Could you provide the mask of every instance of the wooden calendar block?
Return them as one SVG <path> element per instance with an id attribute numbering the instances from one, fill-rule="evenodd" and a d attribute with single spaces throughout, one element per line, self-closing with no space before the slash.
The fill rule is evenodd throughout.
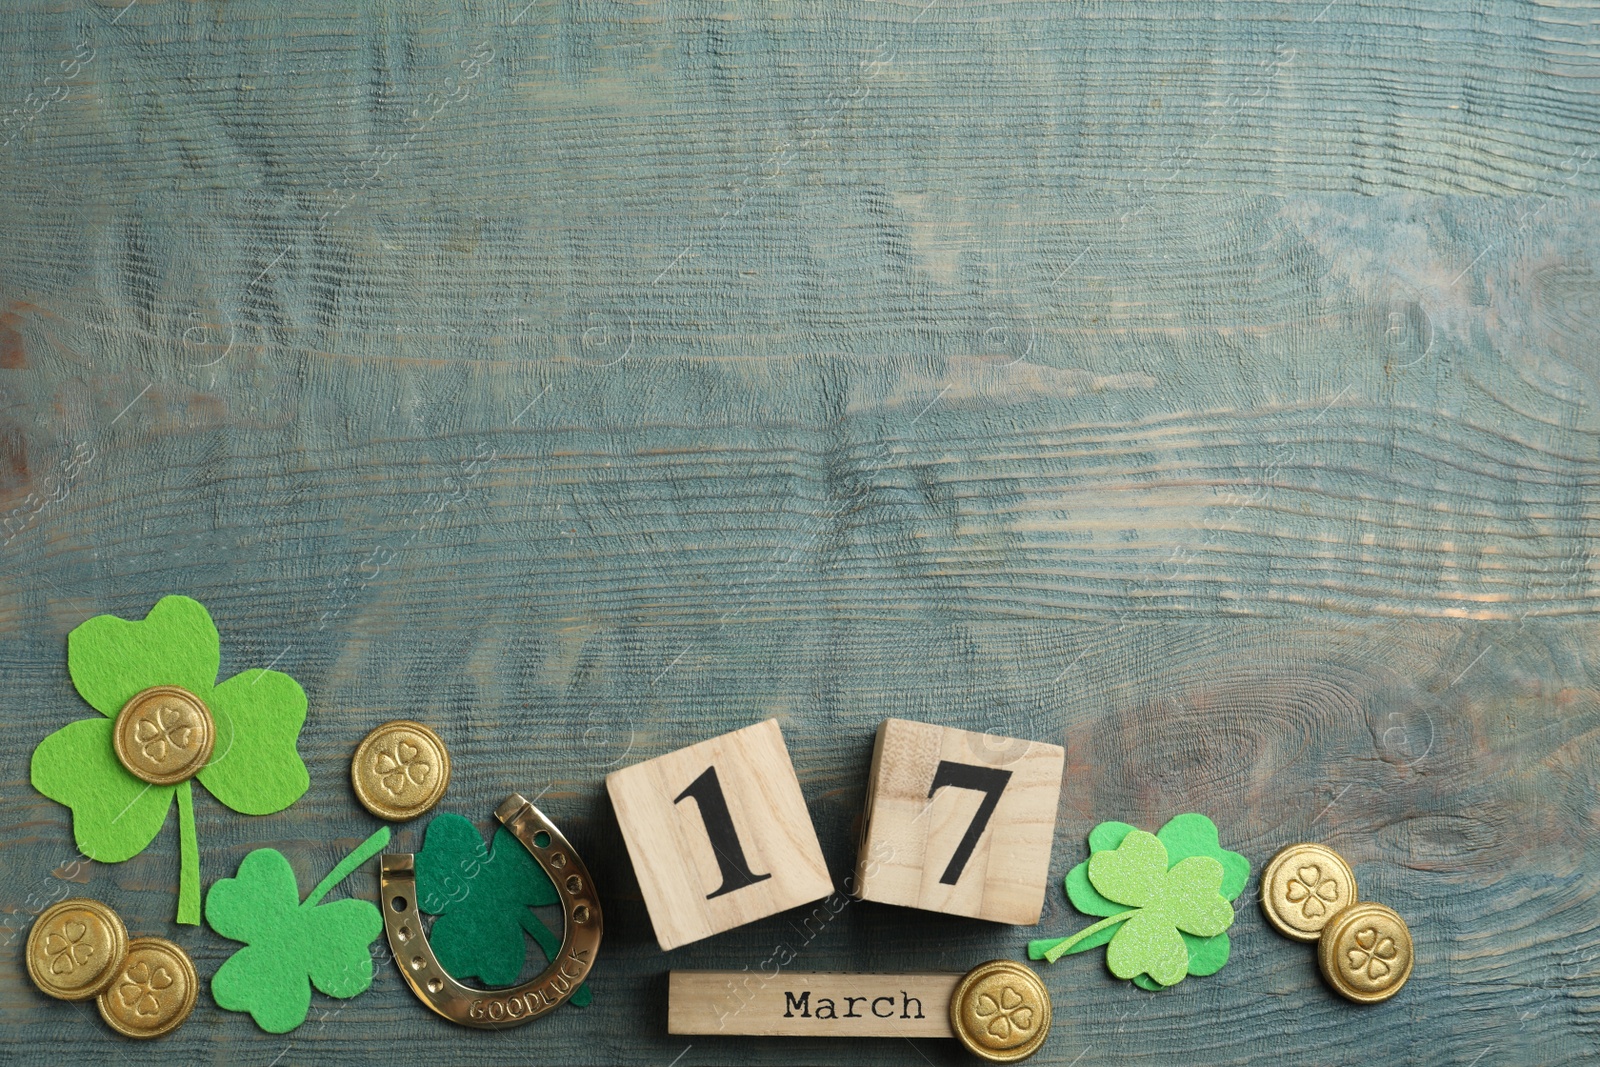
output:
<path id="1" fill-rule="evenodd" d="M 1057 745 L 1006 738 L 899 719 L 888 719 L 878 728 L 854 892 L 862 899 L 1021 925 L 1038 923 L 1049 878 L 1049 862 L 1064 763 L 1064 749 Z"/>
<path id="2" fill-rule="evenodd" d="M 607 785 L 658 941 L 665 951 L 829 895 L 833 890 L 813 825 L 776 720 L 768 720 L 609 774 Z"/>
<path id="3" fill-rule="evenodd" d="M 670 971 L 668 985 L 667 1033 L 677 1035 L 717 1035 L 896 1038 L 955 1038 L 949 1004 L 964 975 L 960 973 L 807 973 L 777 968 L 734 971 Z"/>

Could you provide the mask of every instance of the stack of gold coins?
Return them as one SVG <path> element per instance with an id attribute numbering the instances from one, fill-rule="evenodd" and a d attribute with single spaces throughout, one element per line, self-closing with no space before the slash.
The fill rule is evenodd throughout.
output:
<path id="1" fill-rule="evenodd" d="M 1413 944 L 1407 925 L 1397 913 L 1381 904 L 1360 901 L 1353 871 L 1341 855 L 1318 843 L 1296 843 L 1279 850 L 1261 876 L 1262 909 L 1269 923 L 1283 935 L 1299 941 L 1317 943 L 1319 967 L 1326 981 L 1341 995 L 1357 1003 L 1376 1003 L 1393 997 L 1409 978 L 1413 963 Z"/>
<path id="2" fill-rule="evenodd" d="M 94 998 L 103 1020 L 119 1033 L 132 1038 L 155 1038 L 176 1030 L 192 1012 L 198 993 L 198 978 L 193 963 L 179 946 L 160 938 L 129 939 L 123 922 L 113 910 L 96 900 L 76 898 L 59 902 L 42 912 L 31 928 L 26 947 L 26 963 L 31 978 L 42 992 L 62 1000 L 79 1001 Z"/>

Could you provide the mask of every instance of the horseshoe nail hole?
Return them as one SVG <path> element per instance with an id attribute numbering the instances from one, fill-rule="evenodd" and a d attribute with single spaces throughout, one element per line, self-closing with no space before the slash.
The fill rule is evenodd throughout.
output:
<path id="1" fill-rule="evenodd" d="M 413 970 L 421 970 L 424 965 L 424 959 L 420 956 L 415 956 L 410 960 L 410 965 Z"/>
<path id="2" fill-rule="evenodd" d="M 574 921 L 581 924 L 587 922 L 590 914 L 588 906 L 584 904 L 578 904 L 573 911 L 573 917 Z"/>
<path id="3" fill-rule="evenodd" d="M 566 886 L 569 892 L 576 894 L 581 891 L 583 885 L 582 880 L 578 875 L 574 874 L 569 876 L 566 881 Z"/>
<path id="4" fill-rule="evenodd" d="M 430 993 L 438 994 L 443 988 L 443 981 L 437 977 L 430 977 L 425 984 Z"/>
<path id="5" fill-rule="evenodd" d="M 402 896 L 394 896 L 391 901 L 391 906 L 392 910 L 398 913 L 406 910 L 408 902 L 406 898 Z"/>
<path id="6" fill-rule="evenodd" d="M 550 860 L 551 864 L 557 868 L 561 868 L 565 866 L 567 862 L 567 858 L 563 852 L 556 852 L 551 855 Z"/>
<path id="7" fill-rule="evenodd" d="M 533 840 L 535 845 L 540 848 L 547 847 L 550 843 L 551 838 L 547 832 L 540 830 L 534 835 Z"/>
<path id="8" fill-rule="evenodd" d="M 403 942 L 409 940 L 411 936 L 411 932 L 408 926 L 402 926 L 398 931 L 398 939 Z"/>

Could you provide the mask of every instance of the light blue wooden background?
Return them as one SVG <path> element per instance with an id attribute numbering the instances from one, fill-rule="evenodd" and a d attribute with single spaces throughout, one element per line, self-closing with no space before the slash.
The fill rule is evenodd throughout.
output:
<path id="1" fill-rule="evenodd" d="M 1409 917 L 1419 945 L 1416 977 L 1396 1001 L 1360 1010 L 1329 995 L 1307 950 L 1274 936 L 1247 902 L 1225 971 L 1152 996 L 1110 979 L 1097 952 L 1047 969 L 1058 1019 L 1042 1063 L 1559 1063 L 1600 1049 L 1600 704 L 1594 667 L 1600 278 L 1600 5 L 1590 2 L 713 2 L 355 3 L 350 0 L 21 0 L 0 10 L 0 205 L 0 689 L 7 707 L 0 821 L 0 1058 L 17 1063 L 963 1063 L 954 1044 L 688 1041 L 663 1033 L 667 968 L 755 966 L 795 931 L 781 916 L 663 956 L 655 947 L 601 782 L 607 770 L 773 714 L 781 719 L 836 880 L 849 871 L 873 727 L 889 714 L 1065 742 L 1070 753 L 1054 865 L 1063 874 L 1095 822 L 1208 811 L 1257 866 L 1290 839 L 1327 840 L 1353 861 L 1365 892 Z M 312 791 L 286 814 L 252 820 L 197 802 L 207 881 L 262 844 L 286 851 L 306 888 L 374 826 L 349 794 L 347 759 L 367 728 L 401 714 L 438 723 L 457 761 L 447 808 L 483 820 L 508 791 L 533 793 L 580 845 L 606 891 L 608 933 L 592 1006 L 499 1036 L 457 1030 L 425 1014 L 388 965 L 359 1000 L 317 999 L 310 1024 L 277 1038 L 209 1002 L 161 1045 L 128 1047 L 84 1008 L 44 1000 L 26 983 L 20 940 L 40 902 L 72 889 L 113 903 L 136 932 L 176 936 L 208 976 L 235 946 L 203 930 L 172 928 L 177 844 L 170 825 L 145 854 L 65 888 L 54 871 L 73 856 L 68 815 L 26 784 L 36 741 L 86 711 L 65 677 L 64 633 L 93 612 L 138 617 L 168 591 L 201 598 L 224 632 L 224 674 L 273 662 L 306 685 Z M 800 954 L 804 969 L 957 969 L 1020 950 L 1034 933 L 867 904 L 850 906 Z M 1054 890 L 1042 933 L 1080 924 Z"/>

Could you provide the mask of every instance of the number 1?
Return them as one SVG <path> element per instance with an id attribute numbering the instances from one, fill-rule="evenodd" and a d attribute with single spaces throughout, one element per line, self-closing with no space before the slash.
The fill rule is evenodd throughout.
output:
<path id="1" fill-rule="evenodd" d="M 696 802 L 722 877 L 722 885 L 705 898 L 709 900 L 770 878 L 770 873 L 756 874 L 752 872 L 737 834 L 715 767 L 711 765 L 673 800 L 675 804 L 692 797 Z"/>

